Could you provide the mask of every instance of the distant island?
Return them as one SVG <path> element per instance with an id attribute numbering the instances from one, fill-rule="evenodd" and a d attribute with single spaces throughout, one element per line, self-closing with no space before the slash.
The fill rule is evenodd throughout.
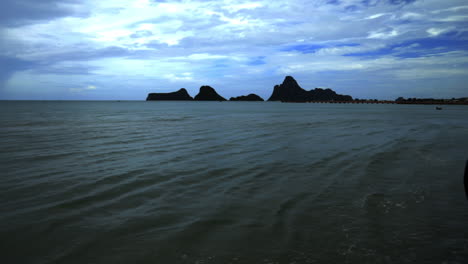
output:
<path id="1" fill-rule="evenodd" d="M 227 101 L 224 97 L 220 96 L 215 90 L 215 89 L 209 86 L 201 86 L 199 92 L 194 98 L 194 100 L 199 101 Z"/>
<path id="2" fill-rule="evenodd" d="M 286 76 L 282 84 L 274 86 L 273 92 L 268 101 L 295 102 L 301 102 L 324 101 L 351 101 L 354 99 L 348 95 L 342 95 L 338 94 L 330 89 L 323 89 L 317 88 L 313 90 L 307 91 L 300 87 L 296 81 L 292 76 Z"/>
<path id="3" fill-rule="evenodd" d="M 192 100 L 194 99 L 190 96 L 185 88 L 181 88 L 181 89 L 175 92 L 167 93 L 152 93 L 148 94 L 146 101 L 159 100 Z"/>
<path id="4" fill-rule="evenodd" d="M 331 89 L 316 88 L 308 91 L 300 87 L 296 80 L 291 76 L 286 76 L 282 84 L 274 86 L 273 91 L 270 97 L 267 101 L 275 101 L 295 103 L 328 103 L 379 104 L 431 104 L 444 105 L 449 104 L 468 105 L 468 97 L 462 98 L 440 99 L 424 98 L 426 99 L 410 98 L 407 99 L 400 97 L 395 100 L 355 99 L 349 95 L 338 94 Z M 188 93 L 186 89 L 182 88 L 176 92 L 164 93 L 149 93 L 145 101 L 227 101 L 226 99 L 217 93 L 215 89 L 208 85 L 200 86 L 199 92 L 193 99 Z M 261 97 L 255 94 L 250 94 L 246 96 L 231 97 L 229 101 L 264 101 Z"/>
<path id="5" fill-rule="evenodd" d="M 292 76 L 286 76 L 282 84 L 274 87 L 272 94 L 268 100 L 269 101 L 294 102 L 330 101 L 353 101 L 352 97 L 348 95 L 340 95 L 330 89 L 325 89 L 317 88 L 313 90 L 307 91 L 301 88 Z M 147 101 L 185 100 L 206 101 L 226 101 L 226 99 L 218 94 L 214 88 L 205 85 L 200 87 L 199 93 L 193 98 L 189 95 L 187 91 L 183 88 L 175 92 L 167 93 L 150 93 L 147 97 Z M 246 96 L 231 97 L 228 101 L 264 101 L 264 99 L 255 94 L 250 94 Z"/>
<path id="6" fill-rule="evenodd" d="M 250 94 L 246 96 L 232 97 L 228 100 L 230 101 L 265 101 L 261 97 L 255 94 Z"/>
<path id="7" fill-rule="evenodd" d="M 186 101 L 190 100 L 201 101 L 226 101 L 226 99 L 218 94 L 212 87 L 208 86 L 201 86 L 198 94 L 193 98 L 190 96 L 185 88 L 181 88 L 181 89 L 175 92 L 165 93 L 151 93 L 147 95 L 146 101 Z"/>

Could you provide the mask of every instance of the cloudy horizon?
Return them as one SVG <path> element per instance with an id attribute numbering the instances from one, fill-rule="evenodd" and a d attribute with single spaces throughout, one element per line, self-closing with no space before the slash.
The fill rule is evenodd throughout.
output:
<path id="1" fill-rule="evenodd" d="M 210 85 L 226 98 L 255 93 L 266 99 L 270 96 L 274 85 L 281 83 L 286 75 L 292 75 L 305 90 L 323 86 L 357 98 L 394 99 L 399 96 L 434 98 L 468 97 L 468 26 L 468 5 L 462 0 L 439 1 L 435 0 L 368 0 L 220 1 L 82 0 L 45 0 L 40 2 L 31 0 L 3 1 L 0 19 L 1 48 L 0 61 L 0 100 L 27 99 L 49 100 L 66 99 L 91 100 L 144 100 L 149 92 L 172 92 L 184 87 L 194 97 L 201 85 Z"/>

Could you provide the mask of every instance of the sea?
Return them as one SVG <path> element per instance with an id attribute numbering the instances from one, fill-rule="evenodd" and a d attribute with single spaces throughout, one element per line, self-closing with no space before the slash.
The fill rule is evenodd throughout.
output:
<path id="1" fill-rule="evenodd" d="M 443 264 L 468 263 L 468 201 L 465 195 L 463 174 L 468 154 L 468 106 L 447 105 L 438 110 L 432 105 L 343 104 L 256 102 L 54 101 L 0 101 L 0 263 L 136 263 L 175 264 L 180 263 L 265 264 L 338 263 L 436 263 Z"/>

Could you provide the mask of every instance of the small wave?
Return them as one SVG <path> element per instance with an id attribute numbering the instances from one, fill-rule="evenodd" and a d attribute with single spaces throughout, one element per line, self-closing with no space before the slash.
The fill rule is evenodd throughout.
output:
<path id="1" fill-rule="evenodd" d="M 388 194 L 382 193 L 371 193 L 365 196 L 363 200 L 362 207 L 365 208 L 368 213 L 374 214 L 388 214 L 393 212 L 397 210 L 406 210 L 413 209 L 418 206 L 425 201 L 427 196 L 427 192 L 423 190 L 414 190 L 404 193 L 399 193 L 392 196 Z"/>
<path id="2" fill-rule="evenodd" d="M 279 206 L 278 210 L 276 211 L 276 215 L 281 219 L 285 217 L 288 213 L 288 211 L 290 211 L 296 208 L 297 204 L 306 199 L 311 194 L 307 193 L 303 193 L 301 194 L 295 195 L 295 196 L 288 199 L 282 202 Z"/>
<path id="3" fill-rule="evenodd" d="M 371 136 L 385 133 L 385 131 L 383 130 L 379 130 L 375 131 L 371 131 L 366 134 L 366 136 Z"/>

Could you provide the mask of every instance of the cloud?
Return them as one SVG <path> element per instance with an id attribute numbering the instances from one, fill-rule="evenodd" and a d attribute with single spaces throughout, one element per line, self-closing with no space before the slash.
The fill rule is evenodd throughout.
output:
<path id="1" fill-rule="evenodd" d="M 389 3 L 395 5 L 404 5 L 412 3 L 416 1 L 417 0 L 388 0 Z"/>
<path id="2" fill-rule="evenodd" d="M 367 38 L 372 39 L 387 39 L 395 37 L 399 35 L 398 31 L 394 29 L 378 29 L 380 30 L 370 32 Z"/>
<path id="3" fill-rule="evenodd" d="M 468 5 L 463 5 L 465 6 L 456 6 L 444 9 L 439 10 L 435 10 L 431 11 L 431 13 L 436 14 L 438 14 L 444 12 L 456 12 L 464 10 L 466 10 L 468 9 Z"/>
<path id="4" fill-rule="evenodd" d="M 450 16 L 442 18 L 436 19 L 435 20 L 435 21 L 444 22 L 461 22 L 468 21 L 468 15 L 453 15 L 455 16 Z"/>
<path id="5" fill-rule="evenodd" d="M 427 29 L 427 33 L 431 36 L 438 36 L 445 33 L 453 31 L 455 29 L 452 27 L 449 27 L 445 28 L 431 28 Z"/>
<path id="6" fill-rule="evenodd" d="M 31 61 L 23 60 L 18 58 L 6 56 L 0 56 L 0 89 L 4 86 L 5 82 L 11 77 L 11 75 L 18 71 L 22 71 L 36 67 L 36 63 Z"/>
<path id="7" fill-rule="evenodd" d="M 82 16 L 86 15 L 86 11 L 80 9 L 80 1 L 76 0 L 43 0 L 39 1 L 33 0 L 2 0 L 2 7 L 0 10 L 0 24 L 14 26 L 18 26 L 26 24 L 34 23 L 38 21 L 45 21 L 62 17 L 71 16 Z"/>
<path id="8" fill-rule="evenodd" d="M 407 13 L 403 13 L 400 17 L 400 19 L 407 20 L 412 20 L 423 19 L 424 17 L 424 15 L 418 13 L 412 12 L 405 12 Z"/>
<path id="9" fill-rule="evenodd" d="M 223 9 L 230 13 L 235 13 L 240 11 L 241 10 L 249 10 L 258 8 L 263 6 L 262 4 L 257 2 L 258 3 L 251 3 L 233 4 L 227 5 L 221 8 Z"/>
<path id="10" fill-rule="evenodd" d="M 171 82 L 188 81 L 192 81 L 194 80 L 192 75 L 193 74 L 189 72 L 185 72 L 178 75 L 174 74 L 166 74 L 165 73 L 164 78 L 170 81 Z"/>
<path id="11" fill-rule="evenodd" d="M 98 88 L 94 85 L 88 85 L 88 86 L 77 88 L 69 88 L 69 91 L 72 93 L 83 93 L 83 92 L 96 90 Z"/>
<path id="12" fill-rule="evenodd" d="M 387 13 L 377 13 L 379 14 L 375 14 L 367 17 L 364 19 L 374 19 L 387 15 Z"/>
<path id="13" fill-rule="evenodd" d="M 198 61 L 199 60 L 207 60 L 218 59 L 222 59 L 229 58 L 228 56 L 224 55 L 217 55 L 205 53 L 194 53 L 182 59 L 194 60 Z"/>
<path id="14" fill-rule="evenodd" d="M 300 75 L 305 81 L 338 85 L 337 89 L 349 87 L 390 94 L 385 83 L 394 80 L 413 80 L 420 88 L 430 84 L 423 79 L 424 72 L 437 74 L 440 80 L 451 80 L 444 91 L 459 91 L 465 80 L 460 73 L 468 68 L 462 59 L 466 57 L 466 4 L 461 0 L 446 1 L 430 0 L 421 1 L 399 0 L 336 0 L 246 1 L 221 0 L 194 1 L 106 0 L 99 1 L 83 0 L 49 0 L 41 1 L 23 0 L 13 1 L 7 0 L 0 21 L 0 63 L 6 66 L 0 68 L 0 80 L 8 94 L 0 93 L 0 99 L 32 89 L 47 96 L 63 91 L 63 96 L 70 96 L 71 89 L 76 93 L 105 97 L 117 94 L 138 100 L 136 91 L 144 94 L 154 89 L 177 89 L 186 85 L 189 90 L 203 84 L 219 85 L 233 96 L 242 90 L 269 91 L 285 74 Z M 363 81 L 371 71 L 375 82 L 366 89 Z M 237 83 L 248 83 L 248 87 L 240 87 Z M 41 80 L 34 85 L 27 80 Z M 90 85 L 95 85 L 98 89 L 86 89 Z M 71 80 L 75 82 L 63 85 Z"/>

